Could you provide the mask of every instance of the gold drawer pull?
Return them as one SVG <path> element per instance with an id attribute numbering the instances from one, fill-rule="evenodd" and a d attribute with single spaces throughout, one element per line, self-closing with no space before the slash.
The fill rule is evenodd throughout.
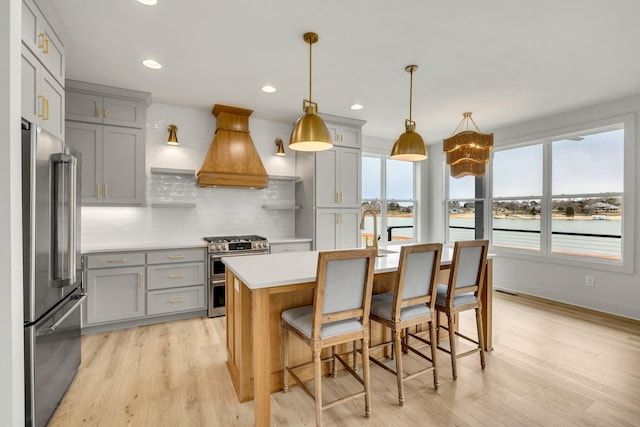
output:
<path id="1" fill-rule="evenodd" d="M 121 263 L 126 262 L 126 259 L 124 258 L 117 258 L 113 259 L 110 259 L 109 258 L 108 263 Z"/>
<path id="2" fill-rule="evenodd" d="M 171 255 L 167 258 L 172 259 L 183 259 L 186 257 L 183 255 Z"/>
<path id="3" fill-rule="evenodd" d="M 183 274 L 172 274 L 168 276 L 170 277 L 168 278 L 175 279 L 183 278 L 186 276 Z"/>
<path id="4" fill-rule="evenodd" d="M 168 301 L 171 303 L 175 303 L 184 302 L 185 300 L 185 298 L 183 297 L 179 298 L 171 299 Z"/>
<path id="5" fill-rule="evenodd" d="M 139 273 L 139 287 L 142 288 L 143 288 L 144 281 L 144 277 L 143 273 Z"/>

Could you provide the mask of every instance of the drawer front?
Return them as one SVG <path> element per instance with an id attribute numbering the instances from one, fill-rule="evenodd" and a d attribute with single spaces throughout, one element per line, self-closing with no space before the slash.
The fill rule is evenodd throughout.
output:
<path id="1" fill-rule="evenodd" d="M 310 242 L 297 242 L 295 243 L 270 244 L 270 253 L 278 253 L 293 252 L 310 251 Z"/>
<path id="2" fill-rule="evenodd" d="M 113 253 L 97 255 L 86 255 L 87 264 L 87 268 L 91 269 L 92 268 L 118 267 L 140 265 L 145 265 L 145 253 L 143 252 L 129 253 L 124 252 L 120 253 Z"/>
<path id="3" fill-rule="evenodd" d="M 205 309 L 204 292 L 204 286 L 198 286 L 172 290 L 147 291 L 147 315 L 162 314 L 190 310 L 201 309 Z"/>
<path id="4" fill-rule="evenodd" d="M 185 249 L 165 250 L 149 252 L 147 254 L 147 264 L 162 264 L 184 262 L 191 262 L 204 261 L 204 249 L 199 248 L 195 249 Z"/>
<path id="5" fill-rule="evenodd" d="M 198 263 L 189 263 L 147 266 L 147 289 L 164 289 L 195 285 L 200 285 L 204 283 L 205 269 L 205 265 L 203 261 Z"/>

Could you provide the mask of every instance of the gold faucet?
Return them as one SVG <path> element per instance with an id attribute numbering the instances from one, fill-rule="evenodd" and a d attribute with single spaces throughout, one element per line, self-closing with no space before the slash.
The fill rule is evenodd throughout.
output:
<path id="1" fill-rule="evenodd" d="M 372 239 L 373 243 L 371 244 L 369 243 L 369 239 L 367 236 L 365 243 L 366 249 L 375 249 L 376 256 L 379 256 L 378 250 L 377 229 L 377 217 L 371 206 L 369 202 L 369 207 L 362 212 L 362 216 L 360 224 L 360 230 L 365 230 L 365 222 L 364 224 L 366 214 L 370 214 L 372 216 L 373 220 L 374 234 Z"/>

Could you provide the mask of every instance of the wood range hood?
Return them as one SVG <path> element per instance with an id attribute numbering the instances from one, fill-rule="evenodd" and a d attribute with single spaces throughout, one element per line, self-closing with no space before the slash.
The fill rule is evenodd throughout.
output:
<path id="1" fill-rule="evenodd" d="M 268 187 L 267 173 L 251 138 L 249 130 L 249 117 L 253 111 L 246 109 L 215 104 L 212 113 L 217 120 L 216 132 L 200 170 L 197 174 L 197 186 L 216 186 L 245 187 L 258 189 Z"/>

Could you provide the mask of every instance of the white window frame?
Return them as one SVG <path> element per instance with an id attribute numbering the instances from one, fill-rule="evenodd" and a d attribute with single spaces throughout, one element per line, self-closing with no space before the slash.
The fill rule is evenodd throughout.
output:
<path id="1" fill-rule="evenodd" d="M 443 238 L 446 244 L 452 244 L 455 242 L 450 240 L 450 232 L 449 203 L 454 202 L 458 202 L 463 205 L 465 203 L 472 202 L 477 205 L 480 202 L 484 203 L 484 209 L 480 212 L 483 216 L 483 238 L 486 238 L 488 229 L 487 212 L 487 206 L 488 202 L 487 193 L 487 182 L 486 173 L 484 178 L 485 186 L 485 197 L 481 198 L 474 198 L 458 199 L 450 198 L 450 192 L 449 183 L 451 170 L 449 165 L 444 162 L 443 166 L 444 175 L 443 179 L 444 187 L 444 193 L 446 196 L 442 209 L 443 209 L 443 217 L 445 221 L 444 234 Z M 479 211 L 476 210 L 476 216 Z M 475 228 L 474 230 L 474 237 L 475 235 Z"/>
<path id="2" fill-rule="evenodd" d="M 635 149 L 636 131 L 634 114 L 627 114 L 539 133 L 503 142 L 499 148 L 494 148 L 494 152 L 543 143 L 543 194 L 541 198 L 541 221 L 540 226 L 541 240 L 540 251 L 492 246 L 492 252 L 502 256 L 530 260 L 534 259 L 545 262 L 583 268 L 590 268 L 632 274 L 634 270 L 635 202 Z M 552 221 L 550 213 L 551 202 L 554 197 L 551 193 L 551 146 L 552 142 L 570 136 L 589 131 L 607 128 L 622 123 L 624 130 L 623 165 L 624 169 L 623 186 L 623 204 L 621 260 L 613 260 L 583 255 L 573 255 L 551 252 L 551 233 Z M 487 174 L 487 199 L 485 216 L 489 222 L 486 232 L 491 234 L 493 229 L 492 206 L 494 201 L 506 198 L 493 198 L 493 165 L 491 161 Z"/>
<path id="3" fill-rule="evenodd" d="M 381 246 L 389 246 L 415 243 L 417 240 L 418 226 L 417 221 L 418 217 L 418 204 L 416 198 L 417 176 L 415 163 L 412 163 L 413 169 L 413 199 L 386 199 L 386 185 L 387 161 L 391 156 L 372 153 L 362 153 L 362 158 L 366 157 L 377 158 L 381 159 L 381 173 L 380 177 L 381 199 L 368 199 L 362 198 L 361 203 L 372 202 L 380 203 L 380 228 L 378 232 L 380 236 L 378 243 Z M 388 224 L 387 209 L 388 202 L 396 202 L 400 203 L 405 202 L 413 203 L 413 227 L 411 240 L 404 240 L 388 241 L 386 232 Z M 363 174 L 362 178 L 363 182 L 366 178 Z"/>

